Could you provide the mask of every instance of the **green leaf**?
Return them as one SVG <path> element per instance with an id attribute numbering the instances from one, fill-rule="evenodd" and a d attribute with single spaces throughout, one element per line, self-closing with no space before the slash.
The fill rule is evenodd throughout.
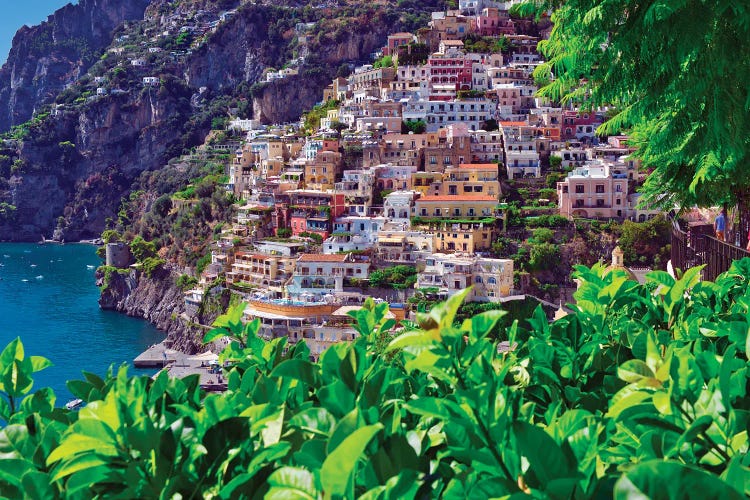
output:
<path id="1" fill-rule="evenodd" d="M 353 432 L 336 447 L 326 458 L 321 469 L 321 482 L 326 498 L 347 496 L 348 486 L 351 477 L 366 447 L 372 438 L 384 427 L 381 423 L 360 428 Z"/>
<path id="2" fill-rule="evenodd" d="M 570 466 L 566 456 L 560 447 L 551 436 L 541 428 L 522 421 L 515 421 L 513 425 L 513 432 L 517 445 L 517 453 L 528 460 L 529 466 L 525 476 L 527 483 L 532 487 L 542 487 L 555 479 L 575 477 L 575 472 Z"/>
<path id="3" fill-rule="evenodd" d="M 53 489 L 48 474 L 37 471 L 28 471 L 22 478 L 22 484 L 24 492 L 24 497 L 31 498 L 42 500 L 47 499 L 52 499 L 56 498 L 55 492 L 56 488 Z"/>
<path id="4" fill-rule="evenodd" d="M 265 498 L 271 500 L 314 500 L 318 498 L 318 493 L 316 488 L 314 475 L 309 471 L 305 469 L 296 467 L 283 467 L 273 472 L 267 479 L 270 488 Z"/>
<path id="5" fill-rule="evenodd" d="M 320 378 L 319 371 L 316 365 L 306 360 L 298 359 L 290 359 L 284 361 L 274 368 L 269 377 L 284 377 L 299 380 L 303 382 L 312 388 L 316 388 L 320 383 Z"/>
<path id="6" fill-rule="evenodd" d="M 42 370 L 48 367 L 52 366 L 51 361 L 46 358 L 39 356 L 30 356 L 29 358 L 31 362 L 33 372 L 37 372 Z"/>
<path id="7" fill-rule="evenodd" d="M 615 485 L 614 494 L 615 500 L 628 500 L 638 498 L 657 500 L 675 500 L 693 498 L 704 500 L 742 500 L 743 495 L 713 474 L 685 465 L 673 462 L 653 461 L 643 462 L 629 471 L 619 479 Z"/>
<path id="8" fill-rule="evenodd" d="M 655 378 L 655 374 L 648 365 L 644 361 L 636 359 L 625 361 L 618 369 L 618 375 L 620 379 L 630 383 L 637 382 L 645 378 Z"/>

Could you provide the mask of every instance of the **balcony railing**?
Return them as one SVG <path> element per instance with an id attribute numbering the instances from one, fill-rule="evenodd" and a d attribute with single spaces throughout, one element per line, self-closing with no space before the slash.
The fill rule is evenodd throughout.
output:
<path id="1" fill-rule="evenodd" d="M 699 265 L 706 264 L 701 274 L 702 279 L 712 281 L 719 275 L 728 270 L 733 261 L 746 257 L 750 257 L 750 252 L 733 244 L 719 240 L 713 236 L 702 231 L 693 229 L 684 232 L 675 222 L 672 229 L 671 244 L 671 260 L 673 268 L 683 270 Z"/>

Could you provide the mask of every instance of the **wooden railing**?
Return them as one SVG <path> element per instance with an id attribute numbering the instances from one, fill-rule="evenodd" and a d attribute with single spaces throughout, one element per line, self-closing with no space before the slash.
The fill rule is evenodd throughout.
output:
<path id="1" fill-rule="evenodd" d="M 671 246 L 671 257 L 672 267 L 682 271 L 698 265 L 705 264 L 701 276 L 703 280 L 715 280 L 717 276 L 728 270 L 733 261 L 746 257 L 750 257 L 750 253 L 744 249 L 727 242 L 719 240 L 712 235 L 701 231 L 692 229 L 684 232 L 675 222 L 672 227 Z"/>

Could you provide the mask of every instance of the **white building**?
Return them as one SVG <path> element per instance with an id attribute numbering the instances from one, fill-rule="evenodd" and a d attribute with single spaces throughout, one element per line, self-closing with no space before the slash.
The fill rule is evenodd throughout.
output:
<path id="1" fill-rule="evenodd" d="M 446 254 L 436 253 L 427 257 L 425 261 L 425 268 L 418 276 L 417 287 L 422 288 L 437 288 L 439 294 L 449 297 L 472 286 L 467 301 L 486 302 L 499 302 L 511 295 L 513 288 L 513 261 L 508 259 L 495 259 L 472 256 L 462 256 L 458 254 Z"/>

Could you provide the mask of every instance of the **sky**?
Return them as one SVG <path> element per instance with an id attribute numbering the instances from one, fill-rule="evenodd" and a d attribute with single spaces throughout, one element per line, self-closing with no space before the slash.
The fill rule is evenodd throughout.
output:
<path id="1" fill-rule="evenodd" d="M 56 10 L 69 3 L 77 3 L 78 0 L 2 0 L 2 15 L 0 15 L 0 65 L 6 61 L 11 45 L 13 37 L 18 29 L 25 24 L 31 26 L 38 24 L 43 21 Z"/>

